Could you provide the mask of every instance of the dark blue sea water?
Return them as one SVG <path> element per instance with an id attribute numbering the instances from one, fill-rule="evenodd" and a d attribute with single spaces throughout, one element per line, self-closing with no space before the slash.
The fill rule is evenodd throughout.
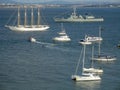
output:
<path id="1" fill-rule="evenodd" d="M 120 49 L 116 47 L 120 40 L 120 8 L 78 8 L 77 11 L 79 14 L 83 14 L 87 12 L 91 13 L 94 15 L 99 16 L 103 16 L 105 20 L 104 22 L 88 23 L 64 23 L 64 29 L 65 27 L 67 34 L 71 37 L 72 41 L 68 43 L 59 43 L 53 42 L 52 38 L 58 35 L 57 32 L 59 32 L 61 28 L 60 23 L 56 23 L 53 21 L 53 17 L 61 14 L 68 11 L 72 12 L 72 8 L 45 8 L 40 11 L 44 12 L 41 14 L 44 15 L 44 21 L 45 21 L 50 25 L 50 29 L 44 32 L 15 32 L 8 29 L 3 26 L 7 23 L 7 22 L 10 16 L 15 10 L 16 9 L 6 9 L 0 8 L 0 90 L 120 90 Z M 102 80 L 100 81 L 79 82 L 75 82 L 71 80 L 71 75 L 74 74 L 76 66 L 82 46 L 78 44 L 78 41 L 83 38 L 85 34 L 93 35 L 98 36 L 98 30 L 99 26 L 101 26 L 105 29 L 102 32 L 102 36 L 104 40 L 102 41 L 101 48 L 101 52 L 108 54 L 117 56 L 117 60 L 113 62 L 96 62 L 94 63 L 97 68 L 99 66 L 103 68 L 104 72 L 101 76 Z M 38 41 L 56 44 L 55 46 L 47 45 L 44 47 L 42 46 L 38 43 L 32 43 L 28 42 L 28 38 L 31 36 L 35 37 Z M 85 66 L 89 66 L 90 64 L 91 50 L 91 46 L 88 46 L 86 52 L 87 56 L 86 59 Z M 95 48 L 95 53 L 97 53 L 97 44 Z M 81 67 L 79 71 L 80 73 L 81 71 Z M 23 10 L 20 11 L 23 12 Z M 12 25 L 12 20 L 11 23 Z"/>

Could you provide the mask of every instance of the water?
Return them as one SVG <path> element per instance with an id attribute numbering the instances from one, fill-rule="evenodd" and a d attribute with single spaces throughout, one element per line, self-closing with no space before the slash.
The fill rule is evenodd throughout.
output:
<path id="1" fill-rule="evenodd" d="M 88 12 L 89 12 L 95 15 L 102 16 L 103 16 L 105 20 L 104 22 L 90 23 L 65 23 L 64 26 L 68 35 L 69 35 L 72 40 L 71 42 L 67 43 L 57 43 L 53 42 L 52 38 L 58 35 L 57 32 L 59 32 L 61 28 L 60 29 L 60 24 L 53 21 L 53 17 L 67 11 L 72 11 L 72 9 L 70 8 L 43 8 L 42 11 L 45 19 L 44 20 L 49 24 L 51 28 L 47 31 L 43 32 L 15 32 L 8 29 L 4 27 L 4 26 L 9 18 L 9 17 L 14 10 L 15 9 L 0 9 L 0 90 L 119 90 L 120 88 L 120 77 L 119 79 L 120 74 L 119 69 L 120 71 L 120 60 L 119 62 L 120 54 L 119 56 L 120 50 L 116 46 L 118 43 L 120 39 L 120 8 L 78 8 L 77 11 L 81 14 Z M 98 29 L 101 25 L 104 29 L 102 32 L 103 41 L 101 47 L 101 51 L 108 54 L 115 55 L 117 56 L 117 60 L 113 62 L 95 62 L 95 66 L 99 66 L 103 68 L 104 72 L 101 76 L 102 80 L 101 81 L 79 82 L 75 82 L 71 80 L 71 75 L 74 74 L 76 66 L 82 46 L 78 44 L 78 41 L 83 38 L 85 34 L 94 35 L 98 35 Z M 53 45 L 49 45 L 49 44 L 44 47 L 39 43 L 31 43 L 27 41 L 30 36 L 32 36 L 36 38 L 39 42 L 50 43 L 55 44 L 55 46 Z M 89 58 L 91 57 L 91 46 L 87 46 L 87 55 L 88 55 L 85 66 L 89 66 L 90 62 Z M 95 48 L 96 50 L 96 54 L 97 52 L 97 44 Z M 79 71 L 81 72 L 81 67 Z"/>

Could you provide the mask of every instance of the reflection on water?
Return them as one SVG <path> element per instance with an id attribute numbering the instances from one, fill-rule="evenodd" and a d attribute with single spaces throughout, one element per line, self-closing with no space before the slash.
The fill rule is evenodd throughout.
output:
<path id="1" fill-rule="evenodd" d="M 76 87 L 81 88 L 87 90 L 96 90 L 100 88 L 101 81 L 85 81 L 81 82 L 75 82 Z"/>

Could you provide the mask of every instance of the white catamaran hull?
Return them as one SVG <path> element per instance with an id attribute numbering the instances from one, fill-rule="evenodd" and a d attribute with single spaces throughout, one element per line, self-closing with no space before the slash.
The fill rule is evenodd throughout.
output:
<path id="1" fill-rule="evenodd" d="M 83 76 L 76 75 L 72 75 L 72 79 L 76 81 L 97 81 L 98 79 L 98 81 L 102 79 L 97 75 L 95 76 L 92 74 L 88 74 L 90 75 L 81 75 Z"/>
<path id="2" fill-rule="evenodd" d="M 37 26 L 37 25 L 28 26 L 24 27 L 23 25 L 19 25 L 19 27 L 17 26 L 5 26 L 14 31 L 44 31 L 48 29 L 50 27 L 46 25 L 41 25 Z"/>

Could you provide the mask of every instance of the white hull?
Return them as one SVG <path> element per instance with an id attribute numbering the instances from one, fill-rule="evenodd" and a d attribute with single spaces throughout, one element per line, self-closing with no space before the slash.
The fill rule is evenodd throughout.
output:
<path id="1" fill-rule="evenodd" d="M 91 42 L 103 41 L 101 40 L 103 40 L 102 37 L 93 37 L 87 36 L 86 39 Z"/>
<path id="2" fill-rule="evenodd" d="M 84 73 L 85 72 L 92 73 L 103 73 L 103 70 L 102 69 L 90 68 L 83 68 Z"/>
<path id="3" fill-rule="evenodd" d="M 79 43 L 83 45 L 88 45 L 92 44 L 92 42 L 86 41 L 80 41 Z"/>
<path id="4" fill-rule="evenodd" d="M 7 27 L 11 30 L 16 31 L 44 31 L 48 29 L 50 27 L 46 25 L 38 25 L 40 26 L 36 25 L 31 25 L 33 26 L 26 25 L 26 27 L 23 26 L 25 25 L 19 25 L 19 27 L 17 26 L 5 26 Z"/>
<path id="5" fill-rule="evenodd" d="M 71 41 L 71 39 L 67 36 L 59 36 L 61 37 L 57 37 L 53 38 L 53 40 L 58 41 L 63 41 L 63 42 L 67 41 Z"/>
<path id="6" fill-rule="evenodd" d="M 101 61 L 112 61 L 116 60 L 116 57 L 106 56 L 98 56 L 100 57 L 96 57 L 92 58 L 92 60 Z"/>
<path id="7" fill-rule="evenodd" d="M 97 75 L 93 75 L 92 73 L 89 74 L 85 74 L 80 76 L 78 75 L 72 75 L 72 80 L 79 81 L 97 81 L 102 79 Z"/>
<path id="8" fill-rule="evenodd" d="M 36 42 L 36 39 L 32 37 L 30 37 L 29 40 L 31 42 Z"/>

